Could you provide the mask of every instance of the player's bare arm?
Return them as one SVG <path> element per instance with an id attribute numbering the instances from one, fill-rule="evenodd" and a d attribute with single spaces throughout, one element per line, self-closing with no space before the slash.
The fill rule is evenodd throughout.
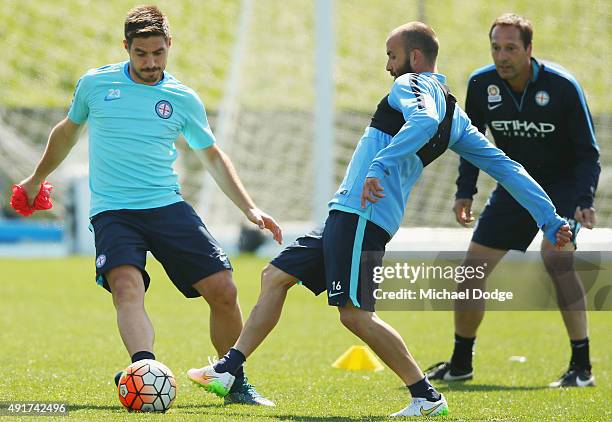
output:
<path id="1" fill-rule="evenodd" d="M 78 139 L 78 135 L 81 125 L 76 124 L 67 117 L 61 121 L 51 130 L 45 151 L 33 174 L 18 183 L 26 192 L 31 203 L 40 189 L 40 185 L 48 175 L 56 169 L 67 156 L 72 148 L 76 143 Z"/>
<path id="2" fill-rule="evenodd" d="M 225 194 L 245 215 L 251 222 L 255 224 L 261 229 L 267 229 L 272 233 L 274 238 L 279 244 L 282 243 L 282 232 L 280 227 L 274 219 L 257 207 L 247 192 L 239 178 L 235 169 L 229 157 L 218 146 L 214 145 L 210 147 L 196 152 L 206 168 L 220 188 Z"/>

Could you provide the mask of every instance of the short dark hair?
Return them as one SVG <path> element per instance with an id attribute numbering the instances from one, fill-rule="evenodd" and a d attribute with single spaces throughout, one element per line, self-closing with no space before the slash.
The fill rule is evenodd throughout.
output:
<path id="1" fill-rule="evenodd" d="M 492 33 L 493 29 L 497 26 L 511 26 L 516 28 L 519 30 L 521 39 L 523 42 L 525 49 L 531 44 L 533 36 L 533 26 L 531 22 L 523 17 L 513 13 L 506 13 L 497 18 L 492 24 L 490 28 L 489 35 L 489 39 L 491 40 Z"/>
<path id="2" fill-rule="evenodd" d="M 401 33 L 407 53 L 409 53 L 409 49 L 419 49 L 423 53 L 429 64 L 435 65 L 439 49 L 439 43 L 436 34 L 431 27 L 421 22 L 416 21 L 410 22 L 396 29 Z"/>
<path id="3" fill-rule="evenodd" d="M 170 37 L 168 18 L 155 6 L 140 5 L 135 7 L 129 11 L 126 17 L 124 27 L 124 35 L 129 47 L 134 38 L 141 37 L 146 38 L 152 36 L 163 36 L 167 42 Z"/>

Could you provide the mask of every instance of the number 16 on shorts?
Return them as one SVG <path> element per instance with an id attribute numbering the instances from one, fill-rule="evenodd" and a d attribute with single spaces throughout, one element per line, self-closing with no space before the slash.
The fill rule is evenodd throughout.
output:
<path id="1" fill-rule="evenodd" d="M 340 281 L 332 281 L 331 286 L 331 288 L 328 294 L 329 299 L 330 298 L 339 295 L 343 293 L 342 288 L 342 282 Z"/>

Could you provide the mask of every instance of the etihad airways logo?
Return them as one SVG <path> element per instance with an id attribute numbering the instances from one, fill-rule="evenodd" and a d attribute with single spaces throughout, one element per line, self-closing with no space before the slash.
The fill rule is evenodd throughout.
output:
<path id="1" fill-rule="evenodd" d="M 542 122 L 532 122 L 516 120 L 496 120 L 491 122 L 491 129 L 502 132 L 507 136 L 518 136 L 531 138 L 538 137 L 543 137 L 547 134 L 555 131 L 556 128 L 554 124 Z"/>

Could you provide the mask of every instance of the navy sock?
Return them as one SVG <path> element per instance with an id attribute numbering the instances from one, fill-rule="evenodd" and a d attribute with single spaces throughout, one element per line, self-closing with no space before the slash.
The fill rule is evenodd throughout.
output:
<path id="1" fill-rule="evenodd" d="M 472 371 L 472 358 L 475 341 L 475 337 L 469 338 L 460 336 L 456 334 L 455 335 L 454 351 L 451 360 L 451 368 L 464 372 L 468 372 Z"/>
<path id="2" fill-rule="evenodd" d="M 570 368 L 575 369 L 585 369 L 589 371 L 591 370 L 591 366 L 589 352 L 589 341 L 588 337 L 581 340 L 571 340 L 570 342 L 572 350 L 572 354 L 570 364 Z"/>
<path id="3" fill-rule="evenodd" d="M 244 388 L 245 380 L 244 367 L 240 366 L 234 375 L 235 375 L 235 379 L 229 392 L 233 392 L 240 391 Z"/>
<path id="4" fill-rule="evenodd" d="M 426 376 L 423 379 L 411 385 L 407 386 L 413 398 L 414 397 L 425 398 L 429 401 L 435 402 L 439 400 L 441 396 L 430 383 Z"/>
<path id="5" fill-rule="evenodd" d="M 244 370 L 244 366 L 241 365 L 238 369 L 234 375 L 235 375 L 235 379 L 234 384 L 240 384 L 244 378 L 245 377 Z"/>
<path id="6" fill-rule="evenodd" d="M 147 359 L 155 360 L 155 356 L 152 352 L 146 351 L 141 351 L 134 353 L 131 358 L 132 359 L 132 363 L 136 362 L 140 360 Z"/>
<path id="7" fill-rule="evenodd" d="M 224 372 L 228 372 L 233 375 L 236 376 L 239 370 L 241 370 L 242 364 L 246 361 L 246 357 L 238 350 L 234 348 L 230 348 L 227 354 L 222 357 L 218 362 L 213 365 L 213 369 L 217 372 L 221 373 Z"/>

